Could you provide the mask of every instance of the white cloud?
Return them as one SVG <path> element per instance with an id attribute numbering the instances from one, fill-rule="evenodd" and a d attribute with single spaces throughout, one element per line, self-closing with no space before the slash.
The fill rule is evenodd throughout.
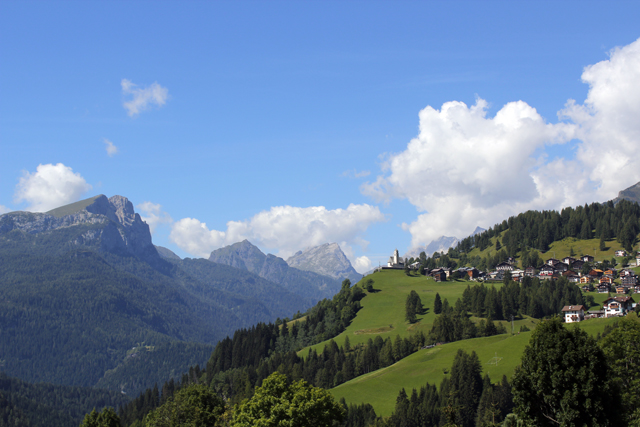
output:
<path id="1" fill-rule="evenodd" d="M 355 178 L 361 178 L 369 176 L 371 172 L 366 170 L 362 171 L 358 171 L 355 169 L 351 170 L 349 170 L 342 173 L 343 178 L 344 177 Z"/>
<path id="2" fill-rule="evenodd" d="M 588 202 L 610 200 L 621 190 L 640 181 L 640 120 L 640 52 L 640 39 L 628 46 L 612 50 L 610 59 L 585 68 L 582 79 L 591 86 L 585 103 L 581 106 L 571 99 L 558 115 L 572 122 L 551 124 L 545 122 L 535 109 L 522 101 L 508 103 L 493 117 L 486 117 L 487 102 L 479 98 L 471 108 L 460 102 L 446 102 L 439 111 L 429 106 L 420 112 L 419 133 L 401 153 L 391 154 L 383 164 L 383 174 L 361 186 L 361 192 L 380 201 L 388 201 L 394 198 L 405 198 L 422 212 L 412 224 L 403 224 L 403 228 L 411 233 L 414 248 L 442 235 L 468 236 L 477 225 L 487 227 L 528 209 L 558 209 Z M 558 158 L 548 159 L 545 150 L 549 145 L 566 143 L 574 138 L 578 139 L 575 159 Z M 538 159 L 536 153 L 543 153 Z"/>
<path id="3" fill-rule="evenodd" d="M 136 206 L 136 208 L 141 215 L 141 219 L 149 225 L 151 233 L 153 234 L 157 228 L 159 226 L 163 224 L 171 224 L 173 221 L 169 214 L 163 211 L 160 204 L 156 204 L 146 201 Z"/>
<path id="4" fill-rule="evenodd" d="M 129 80 L 127 79 L 122 79 L 121 84 L 123 95 L 132 95 L 132 99 L 123 103 L 124 108 L 126 109 L 129 116 L 132 117 L 147 109 L 152 105 L 160 107 L 164 105 L 168 98 L 168 89 L 161 86 L 156 82 L 146 88 L 140 88 Z"/>
<path id="5" fill-rule="evenodd" d="M 357 257 L 353 263 L 353 266 L 356 271 L 360 273 L 364 273 L 370 270 L 371 270 L 372 266 L 371 260 L 366 256 L 359 256 L 361 257 Z"/>
<path id="6" fill-rule="evenodd" d="M 105 145 L 105 148 L 109 157 L 113 157 L 115 155 L 119 152 L 118 148 L 109 140 L 105 138 L 104 137 L 103 141 Z"/>
<path id="7" fill-rule="evenodd" d="M 571 99 L 561 114 L 579 125 L 577 137 L 582 141 L 577 150 L 577 159 L 587 173 L 589 179 L 598 185 L 597 194 L 602 201 L 616 196 L 618 192 L 640 181 L 640 158 L 638 154 L 640 146 L 640 87 L 640 39 L 628 45 L 611 51 L 609 59 L 587 67 L 582 74 L 582 81 L 590 85 L 589 93 L 583 105 L 579 105 Z"/>
<path id="8" fill-rule="evenodd" d="M 12 211 L 8 208 L 2 205 L 0 205 L 0 215 L 4 214 L 5 213 L 10 212 Z"/>
<path id="9" fill-rule="evenodd" d="M 192 218 L 184 218 L 173 224 L 170 239 L 182 249 L 193 255 L 207 257 L 212 250 L 246 239 L 256 245 L 269 250 L 276 250 L 278 256 L 286 258 L 302 248 L 311 247 L 330 242 L 338 242 L 347 255 L 353 257 L 351 245 L 358 245 L 365 250 L 368 243 L 362 236 L 370 225 L 377 222 L 385 221 L 385 217 L 378 208 L 367 204 L 359 205 L 350 204 L 346 209 L 329 210 L 322 206 L 304 208 L 287 206 L 273 207 L 269 210 L 258 213 L 249 220 L 228 222 L 226 231 L 210 230 L 204 223 Z"/>
<path id="10" fill-rule="evenodd" d="M 66 166 L 61 163 L 55 164 L 40 164 L 37 168 L 36 172 L 32 173 L 25 171 L 23 175 L 19 180 L 14 197 L 16 203 L 25 202 L 31 204 L 25 209 L 29 211 L 42 212 L 79 200 L 81 196 L 92 188 L 79 173 L 74 173 L 71 167 Z"/>

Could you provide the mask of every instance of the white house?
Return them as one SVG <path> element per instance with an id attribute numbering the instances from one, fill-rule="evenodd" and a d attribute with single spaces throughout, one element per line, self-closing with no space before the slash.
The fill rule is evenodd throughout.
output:
<path id="1" fill-rule="evenodd" d="M 585 308 L 582 304 L 577 306 L 564 306 L 562 310 L 564 317 L 566 323 L 580 322 L 580 321 L 584 320 L 584 310 Z"/>
<path id="2" fill-rule="evenodd" d="M 611 297 L 607 299 L 603 302 L 603 308 L 605 312 L 605 317 L 624 316 L 628 311 L 632 309 L 634 301 L 632 297 L 626 296 L 617 296 L 615 297 Z"/>

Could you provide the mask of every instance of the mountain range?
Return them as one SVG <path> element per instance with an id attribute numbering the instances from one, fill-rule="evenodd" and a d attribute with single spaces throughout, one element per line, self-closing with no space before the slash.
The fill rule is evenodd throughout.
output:
<path id="1" fill-rule="evenodd" d="M 247 241 L 236 245 L 239 250 L 232 262 L 217 263 L 215 259 L 181 259 L 167 249 L 154 246 L 148 226 L 134 210 L 132 203 L 124 197 L 100 195 L 43 213 L 11 212 L 0 216 L 0 359 L 7 374 L 31 382 L 48 382 L 65 385 L 99 386 L 132 394 L 186 371 L 189 367 L 207 360 L 215 343 L 239 328 L 290 316 L 297 311 L 304 311 L 320 299 L 332 296 L 339 288 L 339 282 L 334 278 L 292 268 L 283 260 L 272 255 L 266 256 Z"/>
<path id="2" fill-rule="evenodd" d="M 430 242 L 426 247 L 422 248 L 416 248 L 407 252 L 405 255 L 405 258 L 413 257 L 416 258 L 419 256 L 420 252 L 424 251 L 427 256 L 430 257 L 436 252 L 447 252 L 449 248 L 454 247 L 458 244 L 460 240 L 458 238 L 445 236 L 444 235 Z M 483 232 L 486 229 L 477 226 L 473 233 L 470 235 L 471 237 Z"/>
<path id="3" fill-rule="evenodd" d="M 247 240 L 229 246 L 215 250 L 210 254 L 209 261 L 220 264 L 224 264 L 235 268 L 248 271 L 279 285 L 283 288 L 295 294 L 306 298 L 310 303 L 325 298 L 331 298 L 340 288 L 341 280 L 319 274 L 312 271 L 305 271 L 292 267 L 283 259 L 271 254 L 266 255 Z"/>

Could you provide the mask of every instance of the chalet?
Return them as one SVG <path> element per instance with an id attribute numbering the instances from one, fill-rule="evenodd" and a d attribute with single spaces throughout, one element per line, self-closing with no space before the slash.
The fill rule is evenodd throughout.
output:
<path id="1" fill-rule="evenodd" d="M 593 269 L 588 273 L 592 278 L 596 279 L 600 278 L 603 274 L 603 271 L 598 269 Z"/>
<path id="2" fill-rule="evenodd" d="M 604 276 L 602 276 L 599 280 L 600 284 L 607 283 L 611 285 L 611 283 L 612 285 L 614 280 L 613 280 L 612 276 L 606 275 Z"/>
<path id="3" fill-rule="evenodd" d="M 548 277 L 553 276 L 553 275 L 557 270 L 553 266 L 546 264 L 542 266 L 541 266 L 539 270 L 539 276 L 542 277 Z"/>
<path id="4" fill-rule="evenodd" d="M 620 272 L 619 276 L 622 278 L 623 277 L 631 275 L 635 275 L 635 274 L 632 270 L 628 269 L 622 269 Z"/>
<path id="5" fill-rule="evenodd" d="M 440 282 L 445 281 L 447 277 L 445 272 L 441 269 L 437 269 L 437 271 L 435 270 L 431 272 L 432 277 L 434 278 L 436 282 Z"/>
<path id="6" fill-rule="evenodd" d="M 584 284 L 588 284 L 592 282 L 591 277 L 587 276 L 584 276 L 580 277 L 579 283 Z"/>
<path id="7" fill-rule="evenodd" d="M 570 257 L 564 257 L 562 261 L 567 264 L 570 265 L 572 265 L 576 260 L 575 258 L 568 256 Z"/>
<path id="8" fill-rule="evenodd" d="M 616 294 L 626 294 L 628 288 L 621 285 L 617 286 L 616 287 Z"/>
<path id="9" fill-rule="evenodd" d="M 584 262 L 593 263 L 594 259 L 594 257 L 589 255 L 584 255 L 580 257 L 580 260 Z"/>
<path id="10" fill-rule="evenodd" d="M 547 265 L 554 266 L 561 261 L 554 258 L 550 258 L 545 262 Z"/>
<path id="11" fill-rule="evenodd" d="M 514 270 L 514 269 L 513 265 L 507 262 L 501 262 L 496 266 L 496 270 L 501 271 L 510 271 Z"/>
<path id="12" fill-rule="evenodd" d="M 586 262 L 579 260 L 577 260 L 572 263 L 571 264 L 571 269 L 575 270 L 576 271 L 580 271 L 585 263 Z"/>
<path id="13" fill-rule="evenodd" d="M 527 276 L 535 276 L 536 272 L 536 270 L 534 267 L 530 266 L 525 269 L 525 273 L 523 273 Z"/>
<path id="14" fill-rule="evenodd" d="M 623 250 L 618 250 L 616 251 L 615 252 L 615 256 L 620 257 L 624 257 L 628 254 L 625 253 L 627 252 Z"/>
<path id="15" fill-rule="evenodd" d="M 467 269 L 467 274 L 470 279 L 475 279 L 479 277 L 480 275 L 480 274 L 479 270 L 474 267 L 471 267 Z"/>
<path id="16" fill-rule="evenodd" d="M 609 293 L 611 288 L 610 289 L 610 285 L 606 283 L 597 285 L 598 293 Z"/>
<path id="17" fill-rule="evenodd" d="M 626 296 L 616 296 L 608 298 L 603 302 L 603 306 L 605 313 L 605 317 L 623 316 L 632 308 L 632 304 L 635 302 L 632 297 Z"/>
<path id="18" fill-rule="evenodd" d="M 640 293 L 640 283 L 638 284 L 634 287 L 634 292 L 636 293 Z"/>
<path id="19" fill-rule="evenodd" d="M 569 270 L 569 265 L 563 262 L 559 262 L 554 265 L 554 267 L 560 272 L 564 272 Z"/>
<path id="20" fill-rule="evenodd" d="M 585 319 L 596 318 L 603 318 L 605 313 L 604 310 L 590 310 L 590 312 L 589 310 L 585 316 Z"/>
<path id="21" fill-rule="evenodd" d="M 580 278 L 578 274 L 570 270 L 562 273 L 562 276 L 566 277 L 571 283 L 578 283 L 580 280 Z"/>
<path id="22" fill-rule="evenodd" d="M 621 277 L 621 283 L 623 286 L 632 287 L 638 284 L 638 277 L 634 275 L 626 275 L 628 276 Z"/>
<path id="23" fill-rule="evenodd" d="M 613 277 L 615 277 L 617 270 L 612 268 L 604 271 L 604 275 L 609 275 Z"/>
<path id="24" fill-rule="evenodd" d="M 584 319 L 584 310 L 585 308 L 582 304 L 577 306 L 563 306 L 562 312 L 564 315 L 565 322 L 568 323 L 579 322 Z"/>
<path id="25" fill-rule="evenodd" d="M 420 261 L 417 261 L 409 265 L 409 268 L 413 270 L 417 270 L 420 266 Z"/>

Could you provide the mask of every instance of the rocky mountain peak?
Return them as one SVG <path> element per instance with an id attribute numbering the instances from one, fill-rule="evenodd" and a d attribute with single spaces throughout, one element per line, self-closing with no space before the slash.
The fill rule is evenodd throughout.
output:
<path id="1" fill-rule="evenodd" d="M 361 274 L 357 273 L 346 256 L 337 243 L 325 243 L 325 244 L 299 251 L 291 257 L 286 260 L 287 264 L 292 267 L 306 271 L 310 271 L 337 279 L 349 278 L 354 283 L 361 278 Z"/>

